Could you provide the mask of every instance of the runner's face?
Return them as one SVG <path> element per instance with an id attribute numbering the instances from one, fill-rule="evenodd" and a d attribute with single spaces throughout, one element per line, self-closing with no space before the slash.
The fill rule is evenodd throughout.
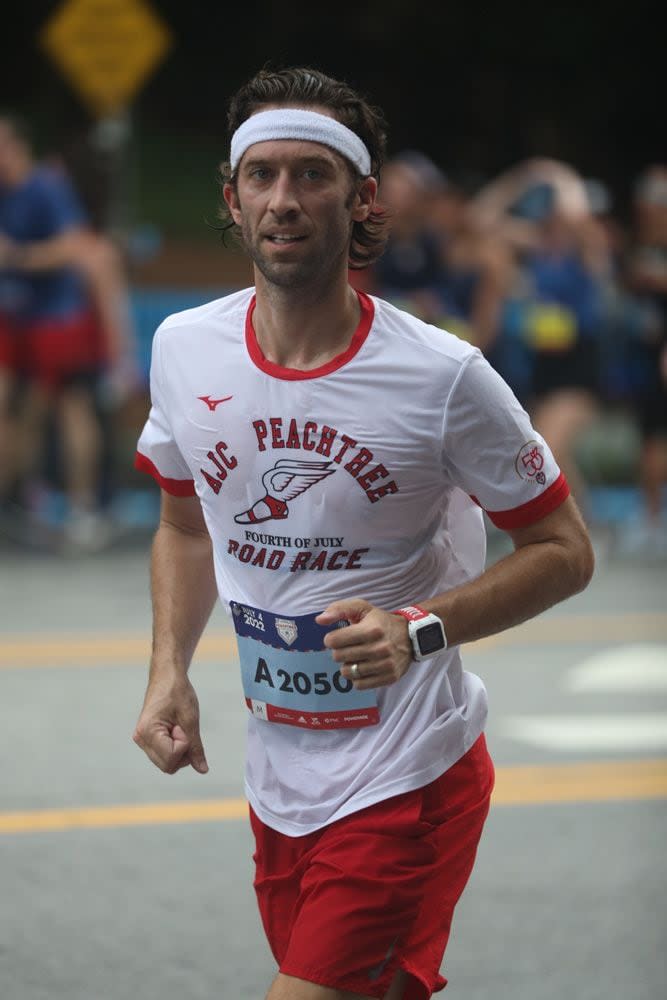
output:
<path id="1" fill-rule="evenodd" d="M 292 140 L 276 140 L 254 144 L 244 155 L 238 170 L 236 186 L 226 184 L 224 194 L 234 220 L 241 228 L 245 245 L 256 267 L 268 282 L 284 288 L 300 288 L 329 281 L 337 272 L 346 270 L 353 222 L 367 218 L 371 208 L 376 188 L 373 178 L 355 184 L 344 159 L 329 148 L 318 143 Z"/>

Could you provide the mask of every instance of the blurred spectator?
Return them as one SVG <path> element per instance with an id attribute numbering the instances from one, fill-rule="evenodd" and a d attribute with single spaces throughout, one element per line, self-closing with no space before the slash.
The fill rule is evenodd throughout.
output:
<path id="1" fill-rule="evenodd" d="M 508 256 L 503 242 L 480 237 L 468 222 L 466 196 L 460 188 L 451 183 L 429 158 L 416 151 L 407 151 L 394 158 L 383 170 L 380 197 L 392 218 L 391 232 L 386 251 L 373 270 L 373 278 L 377 292 L 419 316 L 426 321 L 447 329 L 485 349 L 494 340 L 501 311 L 508 270 Z"/>
<path id="2" fill-rule="evenodd" d="M 462 188 L 450 182 L 445 188 L 436 193 L 432 207 L 431 218 L 440 246 L 440 275 L 437 289 L 444 308 L 444 316 L 440 325 L 472 342 L 486 354 L 491 351 L 499 330 L 504 301 L 509 289 L 513 259 L 510 249 L 502 239 L 494 238 L 491 234 L 482 236 L 471 223 L 469 212 L 470 200 Z"/>
<path id="3" fill-rule="evenodd" d="M 416 152 L 408 152 L 388 162 L 383 169 L 380 193 L 381 202 L 391 216 L 391 233 L 384 253 L 373 269 L 372 279 L 379 294 L 413 312 L 428 322 L 438 322 L 444 311 L 436 290 L 440 276 L 440 252 L 437 238 L 431 222 L 431 211 L 436 193 L 445 183 L 445 178 L 428 158 Z"/>
<path id="4" fill-rule="evenodd" d="M 58 427 L 63 477 L 68 504 L 65 535 L 72 544 L 90 549 L 105 543 L 109 528 L 100 511 L 101 429 L 96 406 L 100 375 L 105 371 L 111 375 L 110 387 L 115 396 L 125 389 L 132 366 L 126 291 L 120 259 L 111 243 L 91 230 L 76 195 L 62 169 L 35 163 L 27 128 L 12 116 L 0 116 L 0 502 L 6 501 L 35 472 L 43 458 L 43 433 L 47 416 L 52 414 Z"/>
<path id="5" fill-rule="evenodd" d="M 633 228 L 626 260 L 625 277 L 628 288 L 633 292 L 649 317 L 653 316 L 656 322 L 643 324 L 633 344 L 635 360 L 639 360 L 642 376 L 635 399 L 642 440 L 640 472 L 644 504 L 644 516 L 641 523 L 633 526 L 626 539 L 626 547 L 667 554 L 667 521 L 663 509 L 663 488 L 667 478 L 667 166 L 655 165 L 645 170 L 635 183 L 633 206 Z"/>
<path id="6" fill-rule="evenodd" d="M 611 246 L 605 229 L 597 222 L 591 212 L 585 183 L 573 169 L 557 161 L 536 158 L 520 164 L 484 188 L 474 199 L 469 214 L 481 233 L 504 238 L 515 251 L 514 316 L 530 358 L 529 384 L 523 387 L 535 426 L 548 441 L 582 507 L 586 509 L 586 492 L 573 452 L 578 437 L 597 416 L 600 390 L 600 340 L 603 334 L 602 283 L 613 269 Z"/>

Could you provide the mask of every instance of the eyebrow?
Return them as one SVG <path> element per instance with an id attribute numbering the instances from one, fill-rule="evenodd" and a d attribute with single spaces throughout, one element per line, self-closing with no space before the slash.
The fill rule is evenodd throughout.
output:
<path id="1" fill-rule="evenodd" d="M 335 165 L 335 160 L 325 155 L 316 153 L 296 157 L 295 162 L 299 165 L 314 164 L 328 166 L 330 167 Z M 245 161 L 240 169 L 245 170 L 262 166 L 274 166 L 277 158 L 273 158 L 257 156 L 253 156 Z"/>

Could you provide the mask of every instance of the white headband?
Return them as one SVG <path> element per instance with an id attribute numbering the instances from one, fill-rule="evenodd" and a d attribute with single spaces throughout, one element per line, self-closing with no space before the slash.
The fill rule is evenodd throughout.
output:
<path id="1" fill-rule="evenodd" d="M 278 108 L 257 113 L 248 118 L 234 133 L 231 141 L 230 162 L 233 173 L 247 149 L 253 144 L 272 140 L 289 139 L 317 142 L 334 149 L 350 161 L 364 177 L 369 175 L 371 170 L 371 157 L 364 143 L 353 131 L 331 117 L 308 110 L 289 108 Z"/>

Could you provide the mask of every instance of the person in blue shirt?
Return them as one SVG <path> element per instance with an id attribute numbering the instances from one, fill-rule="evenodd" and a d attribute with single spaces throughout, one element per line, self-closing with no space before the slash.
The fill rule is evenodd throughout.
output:
<path id="1" fill-rule="evenodd" d="M 514 322 L 520 339 L 521 351 L 528 357 L 529 373 L 521 389 L 536 427 L 550 445 L 580 504 L 586 508 L 586 486 L 573 453 L 577 440 L 599 413 L 601 372 L 600 350 L 603 325 L 601 260 L 608 251 L 605 245 L 592 253 L 590 235 L 592 215 L 584 180 L 569 165 L 545 158 L 534 158 L 518 164 L 478 192 L 471 207 L 471 218 L 482 234 L 502 235 L 515 255 L 515 275 L 510 293 L 516 312 Z"/>
<path id="2" fill-rule="evenodd" d="M 101 447 L 101 431 L 95 405 L 95 384 L 101 373 L 122 356 L 124 333 L 121 320 L 122 282 L 109 244 L 91 230 L 83 208 L 65 172 L 55 167 L 36 163 L 28 134 L 19 119 L 0 116 L 0 471 L 0 501 L 39 465 L 41 432 L 46 414 L 52 409 L 61 438 L 64 483 L 68 501 L 69 516 L 66 528 L 74 541 L 87 539 L 93 545 L 103 531 L 97 508 Z M 18 385 L 24 388 L 17 398 Z"/>

